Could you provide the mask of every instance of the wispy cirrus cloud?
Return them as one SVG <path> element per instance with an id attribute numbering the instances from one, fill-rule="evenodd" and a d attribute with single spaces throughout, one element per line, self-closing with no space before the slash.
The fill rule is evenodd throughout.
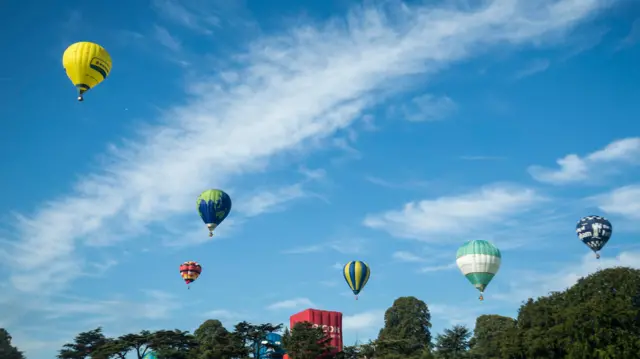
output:
<path id="1" fill-rule="evenodd" d="M 14 246 L 3 246 L 7 254 L 4 264 L 9 271 L 8 279 L 21 291 L 38 293 L 46 282 L 50 292 L 65 287 L 87 263 L 79 252 L 98 234 L 104 239 L 103 245 L 132 238 L 165 221 L 193 211 L 193 200 L 201 189 L 213 182 L 223 186 L 238 176 L 264 168 L 274 156 L 299 148 L 313 140 L 327 138 L 361 118 L 367 109 L 385 99 L 378 94 L 389 92 L 389 84 L 406 80 L 408 75 L 429 74 L 495 46 L 518 46 L 564 36 L 566 30 L 599 10 L 603 2 L 592 0 L 566 0 L 539 3 L 533 15 L 523 1 L 492 1 L 475 11 L 406 5 L 392 16 L 376 7 L 360 7 L 346 16 L 315 27 L 307 25 L 291 29 L 281 34 L 259 38 L 228 68 L 219 68 L 219 63 L 200 63 L 202 76 L 190 84 L 185 104 L 168 108 L 159 124 L 143 129 L 123 144 L 110 146 L 105 156 L 108 160 L 102 170 L 82 176 L 69 194 L 62 194 L 28 216 L 16 215 Z M 163 14 L 182 25 L 206 32 L 215 21 L 211 18 L 196 18 L 172 1 L 155 1 L 154 6 L 164 9 Z M 420 226 L 415 225 L 404 234 L 417 235 Z M 24 284 L 23 277 L 28 277 L 31 285 Z M 207 76 L 213 71 L 222 76 Z M 216 142 L 214 151 L 211 141 L 214 137 Z"/>
<path id="2" fill-rule="evenodd" d="M 212 33 L 212 29 L 220 26 L 220 18 L 209 8 L 205 6 L 202 2 L 198 3 L 190 2 L 181 2 L 173 0 L 152 0 L 152 7 L 160 16 L 177 24 L 185 27 L 208 35 Z"/>
<path id="3" fill-rule="evenodd" d="M 444 95 L 440 96 L 436 96 L 429 94 L 424 94 L 413 98 L 407 103 L 396 108 L 392 108 L 391 116 L 396 117 L 396 116 L 411 122 L 433 121 L 445 119 L 453 114 L 457 109 L 456 103 L 449 97 Z"/>
<path id="4" fill-rule="evenodd" d="M 529 64 L 514 74 L 514 79 L 519 80 L 533 75 L 539 73 L 546 71 L 550 67 L 551 63 L 549 59 L 537 59 L 536 60 L 532 60 Z"/>
<path id="5" fill-rule="evenodd" d="M 283 251 L 284 254 L 307 254 L 320 252 L 329 250 L 344 254 L 358 254 L 364 252 L 366 244 L 363 239 L 354 238 L 356 239 L 340 240 L 332 240 L 326 243 L 297 247 Z"/>
<path id="6" fill-rule="evenodd" d="M 428 181 L 415 180 L 411 180 L 407 181 L 405 180 L 396 182 L 373 176 L 365 176 L 366 181 L 379 186 L 394 189 L 409 189 L 424 188 L 428 186 L 432 185 L 432 183 Z"/>
<path id="7" fill-rule="evenodd" d="M 291 310 L 296 309 L 300 309 L 312 307 L 315 305 L 310 299 L 306 298 L 295 298 L 293 299 L 285 300 L 274 303 L 266 307 L 269 310 L 279 310 L 286 309 Z"/>
<path id="8" fill-rule="evenodd" d="M 162 26 L 156 25 L 154 28 L 154 36 L 159 43 L 167 48 L 172 51 L 176 52 L 182 50 L 182 45 L 180 40 L 176 37 L 170 34 L 168 30 Z"/>
<path id="9" fill-rule="evenodd" d="M 626 36 L 622 39 L 617 47 L 617 50 L 621 50 L 628 47 L 632 46 L 640 42 L 640 18 L 634 21 Z"/>
<path id="10" fill-rule="evenodd" d="M 437 272 L 454 269 L 458 267 L 457 266 L 455 262 L 451 263 L 442 265 L 437 265 L 427 266 L 420 268 L 419 272 L 422 273 L 428 273 Z"/>
<path id="11" fill-rule="evenodd" d="M 403 262 L 422 262 L 426 260 L 422 257 L 417 255 L 411 252 L 403 251 L 397 251 L 392 254 L 392 258 L 395 260 Z"/>
<path id="12" fill-rule="evenodd" d="M 466 156 L 460 156 L 459 159 L 469 161 L 497 161 L 504 160 L 507 158 L 503 156 L 492 156 L 472 155 L 468 155 Z"/>

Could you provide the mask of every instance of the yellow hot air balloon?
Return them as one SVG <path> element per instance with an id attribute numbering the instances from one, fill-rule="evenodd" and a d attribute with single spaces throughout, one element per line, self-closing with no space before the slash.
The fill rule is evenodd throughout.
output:
<path id="1" fill-rule="evenodd" d="M 62 62 L 66 72 L 70 80 L 78 90 L 78 101 L 83 101 L 83 94 L 103 81 L 110 73 L 112 66 L 112 61 L 108 52 L 100 45 L 90 42 L 78 42 L 69 46 L 64 52 Z"/>

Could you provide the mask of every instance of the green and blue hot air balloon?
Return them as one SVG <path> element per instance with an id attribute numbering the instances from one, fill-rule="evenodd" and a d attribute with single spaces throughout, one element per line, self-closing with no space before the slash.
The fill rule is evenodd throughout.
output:
<path id="1" fill-rule="evenodd" d="M 143 359 L 158 359 L 157 355 L 154 352 L 150 351 L 151 352 L 147 352 L 143 357 Z"/>
<path id="2" fill-rule="evenodd" d="M 343 269 L 343 273 L 345 280 L 353 292 L 357 301 L 358 295 L 368 282 L 370 275 L 370 268 L 365 262 L 361 261 L 351 261 L 345 265 Z"/>
<path id="3" fill-rule="evenodd" d="M 481 294 L 478 299 L 483 300 L 483 292 L 499 270 L 501 262 L 501 254 L 499 249 L 488 241 L 482 240 L 473 240 L 466 243 L 458 249 L 456 257 L 456 263 L 463 274 L 475 288 L 479 290 Z"/>
<path id="4" fill-rule="evenodd" d="M 209 189 L 200 194 L 197 200 L 197 211 L 209 230 L 209 236 L 212 237 L 214 229 L 227 217 L 230 212 L 232 205 L 231 199 L 229 195 L 223 191 L 218 189 Z"/>

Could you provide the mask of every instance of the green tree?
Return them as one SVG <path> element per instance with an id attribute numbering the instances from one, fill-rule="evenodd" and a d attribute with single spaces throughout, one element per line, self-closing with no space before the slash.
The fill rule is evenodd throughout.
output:
<path id="1" fill-rule="evenodd" d="M 310 322 L 300 322 L 295 324 L 294 328 L 290 332 L 286 331 L 283 336 L 283 346 L 291 359 L 315 359 L 332 351 L 332 349 L 329 345 L 331 339 L 320 327 L 314 327 Z"/>
<path id="2" fill-rule="evenodd" d="M 414 297 L 400 297 L 394 301 L 391 307 L 387 309 L 384 316 L 385 324 L 380 331 L 376 345 L 376 355 L 381 356 L 393 353 L 403 355 L 406 357 L 417 355 L 421 355 L 426 350 L 431 349 L 431 335 L 430 331 L 431 325 L 430 321 L 431 319 L 430 313 L 426 303 Z"/>
<path id="3" fill-rule="evenodd" d="M 370 342 L 360 345 L 359 352 L 360 356 L 364 358 L 370 359 L 375 357 L 375 341 L 368 341 Z"/>
<path id="4" fill-rule="evenodd" d="M 460 325 L 456 325 L 449 329 L 445 329 L 444 333 L 437 335 L 435 347 L 438 357 L 445 359 L 459 359 L 468 357 L 469 344 L 469 340 L 471 336 L 471 331 L 466 326 Z"/>
<path id="5" fill-rule="evenodd" d="M 567 290 L 534 300 L 529 300 L 520 310 L 517 323 L 522 339 L 523 354 L 528 358 L 607 359 L 636 357 L 640 349 L 640 307 L 638 301 L 640 294 L 640 270 L 625 268 L 613 268 L 599 271 L 585 278 L 580 279 L 577 284 Z"/>
<path id="6" fill-rule="evenodd" d="M 229 332 L 222 324 L 219 320 L 207 320 L 201 324 L 199 328 L 194 332 L 195 338 L 199 345 L 197 349 L 193 351 L 192 359 L 229 359 L 247 356 L 247 351 L 240 336 L 236 333 Z"/>
<path id="7" fill-rule="evenodd" d="M 236 324 L 234 328 L 234 332 L 238 339 L 242 344 L 245 353 L 243 356 L 249 356 L 250 353 L 253 357 L 257 357 L 259 352 L 262 347 L 262 342 L 268 333 L 277 332 L 281 330 L 282 324 L 275 325 L 270 323 L 255 325 L 249 323 L 245 321 Z"/>
<path id="8" fill-rule="evenodd" d="M 98 353 L 99 351 L 108 341 L 102 332 L 102 328 L 100 327 L 93 330 L 79 333 L 75 338 L 73 343 L 64 344 L 62 349 L 58 352 L 57 359 L 83 359 L 87 358 L 96 359 L 104 359 L 103 355 Z"/>
<path id="9" fill-rule="evenodd" d="M 516 328 L 516 322 L 513 318 L 496 315 L 481 315 L 476 320 L 474 334 L 469 343 L 474 358 L 499 359 L 503 357 L 503 343 L 506 339 L 508 333 Z"/>
<path id="10" fill-rule="evenodd" d="M 164 330 L 153 332 L 145 330 L 135 334 L 126 334 L 121 336 L 116 339 L 110 339 L 101 347 L 98 353 L 108 358 L 113 358 L 124 359 L 132 351 L 138 359 L 142 359 L 146 353 L 153 350 L 158 354 L 159 359 L 176 359 L 189 358 L 189 352 L 198 346 L 195 340 L 188 332 L 177 330 L 172 331 Z"/>
<path id="11" fill-rule="evenodd" d="M 195 337 L 188 332 L 176 329 L 172 331 L 164 330 L 157 331 L 151 334 L 151 339 L 149 345 L 157 355 L 159 359 L 191 359 L 194 357 L 193 353 L 198 347 L 198 343 Z"/>
<path id="12" fill-rule="evenodd" d="M 336 355 L 336 359 L 359 359 L 360 357 L 360 347 L 358 346 L 344 346 L 342 351 Z"/>
<path id="13" fill-rule="evenodd" d="M 6 329 L 0 327 L 0 358 L 5 359 L 25 359 L 24 354 L 20 351 L 16 347 L 12 345 L 12 338 Z"/>

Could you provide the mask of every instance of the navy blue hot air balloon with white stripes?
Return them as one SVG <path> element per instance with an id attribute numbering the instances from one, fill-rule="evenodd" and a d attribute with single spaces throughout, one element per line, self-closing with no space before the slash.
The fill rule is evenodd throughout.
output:
<path id="1" fill-rule="evenodd" d="M 576 227 L 576 231 L 578 238 L 592 250 L 596 254 L 596 258 L 600 259 L 600 255 L 598 252 L 605 246 L 612 236 L 612 224 L 605 218 L 600 216 L 592 215 L 581 218 L 578 222 Z"/>
<path id="2" fill-rule="evenodd" d="M 370 268 L 365 262 L 361 261 L 351 261 L 345 265 L 343 269 L 343 273 L 345 280 L 356 297 L 356 301 L 358 299 L 358 295 L 368 282 L 370 275 Z"/>

